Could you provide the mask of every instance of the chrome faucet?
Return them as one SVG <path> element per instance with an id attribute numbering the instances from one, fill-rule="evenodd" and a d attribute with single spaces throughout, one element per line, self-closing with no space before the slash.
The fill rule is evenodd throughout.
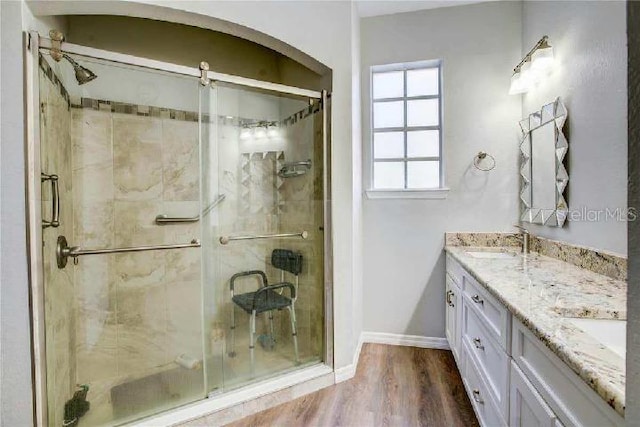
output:
<path id="1" fill-rule="evenodd" d="M 520 232 L 521 237 L 522 241 L 522 253 L 527 254 L 531 253 L 530 252 L 530 233 L 527 229 L 522 226 L 518 225 L 514 225 Z"/>

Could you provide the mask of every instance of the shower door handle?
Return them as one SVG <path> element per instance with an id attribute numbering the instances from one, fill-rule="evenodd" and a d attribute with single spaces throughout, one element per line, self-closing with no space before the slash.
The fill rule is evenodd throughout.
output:
<path id="1" fill-rule="evenodd" d="M 59 177 L 54 174 L 47 174 L 41 173 L 41 182 L 49 181 L 51 182 L 52 204 L 51 216 L 51 220 L 48 221 L 43 219 L 42 222 L 42 228 L 53 227 L 59 227 L 60 208 L 59 185 Z"/>

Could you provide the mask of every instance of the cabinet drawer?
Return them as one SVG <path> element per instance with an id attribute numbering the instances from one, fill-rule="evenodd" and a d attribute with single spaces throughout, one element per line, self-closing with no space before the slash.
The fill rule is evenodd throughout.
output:
<path id="1" fill-rule="evenodd" d="M 463 282 L 463 271 L 464 271 L 462 267 L 450 254 L 446 254 L 446 270 L 447 274 L 451 277 L 458 287 L 462 288 Z"/>
<path id="2" fill-rule="evenodd" d="M 489 390 L 498 406 L 503 417 L 507 420 L 509 407 L 509 372 L 510 358 L 504 350 L 490 334 L 483 324 L 481 319 L 474 309 L 470 309 L 468 300 L 463 305 L 462 336 L 468 347 L 470 355 L 474 358 L 480 369 L 483 373 Z"/>
<path id="3" fill-rule="evenodd" d="M 573 426 L 624 426 L 624 420 L 619 414 L 606 404 L 604 400 L 554 354 L 536 337 L 514 317 L 513 322 L 513 334 L 512 357 L 517 366 L 551 408 L 562 424 L 568 427 Z"/>
<path id="4" fill-rule="evenodd" d="M 477 312 L 482 322 L 491 334 L 508 355 L 510 351 L 510 314 L 507 309 L 503 306 L 493 297 L 473 278 L 465 272 L 464 275 L 464 287 L 465 303 Z"/>
<path id="5" fill-rule="evenodd" d="M 479 369 L 470 355 L 471 350 L 466 342 L 462 344 L 463 351 L 463 368 L 462 370 L 463 382 L 479 422 L 482 427 L 501 427 L 506 425 L 483 379 Z"/>
<path id="6" fill-rule="evenodd" d="M 511 402 L 509 427 L 555 427 L 558 425 L 556 416 L 539 394 L 514 363 L 512 361 L 511 374 L 511 385 L 510 400 Z"/>

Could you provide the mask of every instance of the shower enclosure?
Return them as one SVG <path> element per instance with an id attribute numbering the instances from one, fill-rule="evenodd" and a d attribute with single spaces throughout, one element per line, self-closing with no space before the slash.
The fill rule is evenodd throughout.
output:
<path id="1" fill-rule="evenodd" d="M 41 416 L 49 426 L 118 425 L 205 398 L 214 399 L 232 389 L 322 363 L 331 365 L 330 292 L 326 283 L 330 250 L 328 211 L 327 99 L 326 94 L 209 72 L 204 62 L 199 69 L 172 65 L 63 43 L 59 53 L 56 42 L 31 33 L 29 54 L 34 75 L 31 82 L 34 124 L 29 143 L 31 261 L 36 379 Z"/>

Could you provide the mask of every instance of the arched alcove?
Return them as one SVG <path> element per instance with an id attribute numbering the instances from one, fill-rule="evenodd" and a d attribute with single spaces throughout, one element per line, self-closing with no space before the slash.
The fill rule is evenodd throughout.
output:
<path id="1" fill-rule="evenodd" d="M 269 35 L 243 25 L 204 15 L 162 6 L 133 2 L 111 1 L 31 1 L 26 3 L 36 19 L 43 18 L 57 22 L 69 42 L 191 66 L 207 59 L 212 65 L 212 70 L 247 77 L 318 90 L 322 89 L 331 90 L 331 69 L 306 53 Z M 269 72 L 263 68 L 263 73 L 249 71 L 250 60 L 233 71 L 230 66 L 211 56 L 220 51 L 220 46 L 230 56 L 237 56 L 242 50 L 254 54 L 253 61 L 263 59 L 267 69 L 270 60 L 272 68 L 277 68 L 277 72 Z M 207 47 L 207 43 L 217 43 L 219 45 Z"/>

